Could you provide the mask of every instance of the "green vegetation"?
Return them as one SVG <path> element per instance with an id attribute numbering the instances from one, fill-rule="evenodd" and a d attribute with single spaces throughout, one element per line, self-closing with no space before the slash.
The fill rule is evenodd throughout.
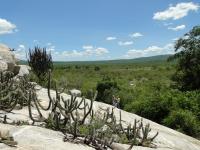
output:
<path id="1" fill-rule="evenodd" d="M 76 88 L 81 90 L 84 96 L 85 94 L 87 98 L 91 98 L 95 90 L 97 90 L 100 92 L 98 100 L 111 104 L 112 102 L 112 94 L 121 98 L 120 105 L 121 108 L 127 111 L 135 113 L 146 118 L 150 119 L 159 123 L 180 131 L 189 135 L 199 138 L 200 128 L 199 129 L 200 121 L 200 96 L 199 91 L 179 91 L 177 86 L 177 88 L 173 86 L 175 82 L 171 80 L 172 77 L 176 71 L 176 62 L 167 62 L 167 56 L 166 59 L 160 60 L 161 59 L 150 61 L 146 61 L 134 63 L 128 63 L 106 64 L 106 62 L 101 64 L 94 64 L 94 62 L 85 64 L 77 63 L 73 65 L 68 63 L 64 64 L 55 63 L 54 65 L 53 78 L 58 80 L 62 77 L 67 83 L 69 89 Z M 174 110 L 178 110 L 180 109 L 189 112 L 194 116 L 195 123 L 191 123 L 192 133 L 184 127 L 179 125 L 173 120 L 176 125 L 172 125 L 168 121 Z M 94 70 L 97 65 L 100 69 L 98 71 Z M 104 90 L 99 90 L 99 87 L 105 87 Z"/>
<path id="2" fill-rule="evenodd" d="M 169 58 L 173 60 L 174 59 L 178 60 L 176 68 L 176 72 L 173 77 L 173 79 L 176 83 L 177 86 L 182 90 L 195 90 L 200 89 L 200 26 L 195 26 L 190 32 L 185 34 L 185 35 L 176 42 L 175 46 L 175 50 L 177 53 L 171 57 Z"/>

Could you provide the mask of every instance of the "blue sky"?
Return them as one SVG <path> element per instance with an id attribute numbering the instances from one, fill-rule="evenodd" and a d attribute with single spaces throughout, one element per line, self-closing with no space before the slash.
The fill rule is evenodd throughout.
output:
<path id="1" fill-rule="evenodd" d="M 51 51 L 54 60 L 70 61 L 77 60 L 96 60 L 119 59 L 125 59 L 150 56 L 156 55 L 173 53 L 173 45 L 176 39 L 180 37 L 194 26 L 200 24 L 200 2 L 197 0 L 187 1 L 189 0 L 14 0 L 0 0 L 0 43 L 3 43 L 17 50 L 15 53 L 18 58 L 25 59 L 27 50 L 37 45 L 41 47 L 46 47 L 48 51 Z"/>

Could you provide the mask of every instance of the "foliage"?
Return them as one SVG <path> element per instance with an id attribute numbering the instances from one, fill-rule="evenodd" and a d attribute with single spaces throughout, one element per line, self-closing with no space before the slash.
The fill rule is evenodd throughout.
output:
<path id="1" fill-rule="evenodd" d="M 47 52 L 46 48 L 41 48 L 36 46 L 34 49 L 29 49 L 28 58 L 28 62 L 29 66 L 33 69 L 32 70 L 36 75 L 39 79 L 39 81 L 41 81 L 45 80 L 47 74 L 49 70 L 49 69 L 53 69 L 53 65 L 52 58 L 50 53 L 47 53 Z"/>
<path id="2" fill-rule="evenodd" d="M 176 73 L 174 75 L 172 79 L 177 83 L 178 87 L 182 90 L 193 90 L 200 89 L 200 75 L 199 77 L 200 71 L 200 26 L 195 26 L 190 32 L 186 33 L 183 37 L 178 40 L 177 41 L 175 45 L 175 52 L 177 52 L 174 56 L 170 57 L 170 60 L 176 59 L 178 60 L 176 69 Z"/>
<path id="3" fill-rule="evenodd" d="M 197 118 L 191 111 L 179 109 L 180 110 L 175 110 L 171 112 L 169 116 L 163 120 L 163 123 L 169 127 L 176 129 L 181 132 L 185 133 L 191 136 L 198 136 L 200 130 L 199 121 Z"/>
<path id="4" fill-rule="evenodd" d="M 95 100 L 100 101 L 110 104 L 112 104 L 112 96 L 117 92 L 115 91 L 119 90 L 119 88 L 117 84 L 117 82 L 111 81 L 112 80 L 108 78 L 104 78 L 102 81 L 97 84 L 97 88 L 96 89 L 98 92 L 97 99 Z"/>

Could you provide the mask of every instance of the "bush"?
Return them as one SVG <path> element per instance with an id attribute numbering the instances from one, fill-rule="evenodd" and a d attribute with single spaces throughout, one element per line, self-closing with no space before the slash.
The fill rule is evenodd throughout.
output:
<path id="1" fill-rule="evenodd" d="M 95 66 L 94 69 L 95 71 L 99 71 L 100 69 L 100 67 L 99 66 Z"/>
<path id="2" fill-rule="evenodd" d="M 169 114 L 171 105 L 167 100 L 163 100 L 158 98 L 155 98 L 151 99 L 151 97 L 148 101 L 148 99 L 143 101 L 136 101 L 132 103 L 131 104 L 129 110 L 132 109 L 132 113 L 133 112 L 141 116 L 152 120 L 159 123 Z"/>
<path id="3" fill-rule="evenodd" d="M 44 81 L 49 70 L 49 69 L 53 69 L 53 65 L 52 58 L 50 53 L 47 53 L 46 48 L 35 47 L 34 49 L 29 49 L 28 58 L 28 63 L 34 73 L 39 79 L 40 81 Z"/>
<path id="4" fill-rule="evenodd" d="M 163 120 L 164 125 L 168 126 L 168 127 L 172 128 L 189 135 L 192 136 L 198 136 L 200 131 L 199 122 L 195 115 L 190 111 L 186 110 L 178 109 L 180 110 L 175 110 L 171 112 L 169 116 Z"/>
<path id="5" fill-rule="evenodd" d="M 111 81 L 110 79 L 106 79 L 98 83 L 96 89 L 98 92 L 97 98 L 96 99 L 97 101 L 101 101 L 109 104 L 112 104 L 112 97 L 119 89 L 118 84 L 117 86 L 117 82 Z"/>

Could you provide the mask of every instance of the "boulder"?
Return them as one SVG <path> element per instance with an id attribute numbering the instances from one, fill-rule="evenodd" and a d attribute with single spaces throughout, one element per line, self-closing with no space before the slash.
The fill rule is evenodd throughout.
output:
<path id="1" fill-rule="evenodd" d="M 21 76 L 28 75 L 31 69 L 30 66 L 24 65 L 18 65 L 19 68 L 20 69 L 15 71 L 18 72 L 18 76 Z M 15 72 L 14 71 L 14 73 L 15 73 Z"/>
<path id="2" fill-rule="evenodd" d="M 10 134 L 14 137 L 14 140 L 18 143 L 17 147 L 8 147 L 7 145 L 0 143 L 0 149 L 5 150 L 48 150 L 64 150 L 68 149 L 73 150 L 88 150 L 92 149 L 92 148 L 80 143 L 78 144 L 67 142 L 63 142 L 64 135 L 60 132 L 35 126 L 25 125 L 21 126 L 17 126 L 5 124 L 0 123 L 0 130 L 9 130 Z M 142 118 L 144 124 L 150 124 L 152 131 L 152 136 L 158 131 L 159 133 L 157 137 L 155 138 L 154 143 L 157 147 L 156 149 L 154 148 L 135 146 L 131 150 L 200 150 L 200 141 L 191 137 L 169 128 L 158 124 L 154 122 L 147 119 L 141 117 L 135 114 L 124 111 L 114 107 L 113 111 L 116 116 L 116 120 L 119 120 L 120 111 L 122 119 L 126 125 L 133 123 L 135 119 L 139 120 Z M 20 120 L 25 121 L 32 123 L 29 117 L 28 108 L 24 107 L 23 109 L 18 110 L 14 109 L 11 113 L 0 110 L 0 121 L 6 114 L 8 119 L 7 118 L 7 122 Z M 49 101 L 47 89 L 43 88 L 37 89 L 38 98 L 43 106 L 46 107 L 48 106 L 48 101 Z M 106 110 L 108 108 L 112 109 L 113 106 L 100 102 L 94 101 L 93 107 L 94 111 L 99 113 L 99 108 Z M 120 144 L 116 144 L 116 150 L 120 147 L 125 148 L 123 149 L 128 149 L 129 145 Z M 70 99 L 72 97 L 64 93 L 60 94 L 66 99 Z M 50 90 L 50 94 L 55 98 L 56 93 L 54 90 Z M 41 110 L 41 112 L 46 118 L 49 112 Z M 32 112 L 37 115 L 37 111 L 34 106 Z M 81 101 L 80 96 L 76 100 Z M 87 102 L 90 103 L 90 100 L 86 99 Z"/>
<path id="3" fill-rule="evenodd" d="M 0 44 L 0 60 L 2 60 L 8 63 L 11 63 L 16 64 L 16 60 L 14 54 L 10 51 L 9 47 L 3 44 Z"/>
<path id="4" fill-rule="evenodd" d="M 8 66 L 6 62 L 2 60 L 0 60 L 0 71 L 4 71 L 8 69 Z"/>
<path id="5" fill-rule="evenodd" d="M 81 96 L 81 91 L 76 89 L 71 89 L 73 90 L 70 90 L 71 95 L 79 97 Z"/>

